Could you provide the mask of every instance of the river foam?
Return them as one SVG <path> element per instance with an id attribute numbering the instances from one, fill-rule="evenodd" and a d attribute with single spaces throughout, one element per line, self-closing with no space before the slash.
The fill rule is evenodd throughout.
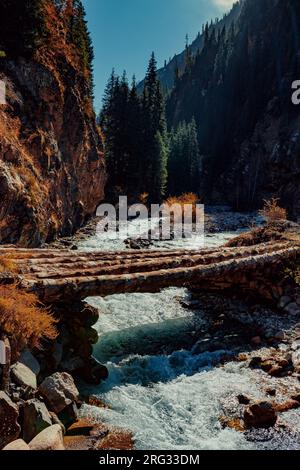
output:
<path id="1" fill-rule="evenodd" d="M 188 292 L 184 289 L 171 288 L 156 294 L 134 294 L 110 296 L 105 299 L 93 298 L 88 301 L 101 310 L 100 319 L 96 327 L 99 333 L 99 342 L 95 348 L 95 357 L 107 365 L 110 374 L 109 379 L 98 388 L 89 388 L 89 392 L 97 395 L 109 405 L 109 409 L 99 409 L 85 405 L 81 413 L 129 430 L 133 433 L 136 449 L 149 450 L 153 449 L 162 450 L 245 449 L 278 447 L 278 438 L 275 445 L 272 439 L 263 437 L 262 443 L 253 442 L 243 434 L 230 429 L 223 429 L 220 420 L 225 408 L 229 406 L 233 408 L 237 406 L 237 394 L 250 394 L 252 398 L 264 399 L 260 382 L 256 372 L 250 370 L 242 363 L 231 361 L 222 366 L 221 359 L 233 351 L 205 352 L 201 354 L 193 354 L 193 347 L 205 329 L 207 319 L 201 311 L 193 312 L 183 307 L 181 302 L 188 300 Z M 113 245 L 111 241 L 103 239 L 99 247 L 99 236 L 82 243 L 81 248 L 111 250 Z M 221 244 L 234 234 L 222 234 L 212 235 L 206 239 L 206 246 L 215 246 Z M 122 242 L 113 246 L 115 250 L 124 249 Z M 195 239 L 192 248 L 198 247 Z M 282 444 L 286 449 L 287 445 L 282 439 Z"/>

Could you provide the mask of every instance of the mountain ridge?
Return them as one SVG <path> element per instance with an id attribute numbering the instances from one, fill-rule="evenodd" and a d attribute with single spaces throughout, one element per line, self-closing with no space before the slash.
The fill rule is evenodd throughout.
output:
<path id="1" fill-rule="evenodd" d="M 167 101 L 167 112 L 169 127 L 176 127 L 181 121 L 190 122 L 194 117 L 197 125 L 202 168 L 199 192 L 206 203 L 227 203 L 240 210 L 245 210 L 261 207 L 263 200 L 275 197 L 288 209 L 290 216 L 296 219 L 300 216 L 300 135 L 299 131 L 300 117 L 298 108 L 292 104 L 292 82 L 300 77 L 300 28 L 300 4 L 294 0 L 245 0 L 242 11 L 235 29 L 230 31 L 223 37 L 216 39 L 216 35 L 211 33 L 206 45 L 188 71 L 178 80 Z"/>
<path id="2" fill-rule="evenodd" d="M 157 72 L 163 91 L 167 94 L 171 91 L 174 85 L 176 69 L 178 67 L 180 75 L 184 72 L 185 66 L 185 60 L 186 50 L 181 51 L 183 52 L 174 55 L 174 56 L 165 67 L 160 68 Z M 216 30 L 221 30 L 224 26 L 228 27 L 233 22 L 237 21 L 242 9 L 243 0 L 240 0 L 235 2 L 229 12 L 223 15 L 223 18 L 214 23 L 210 23 L 209 29 L 211 29 L 212 25 L 218 29 Z M 204 30 L 201 34 L 199 31 L 198 35 L 189 46 L 190 52 L 195 55 L 202 50 L 204 43 Z M 144 80 L 138 83 L 137 88 L 138 92 L 142 94 L 144 87 Z"/>

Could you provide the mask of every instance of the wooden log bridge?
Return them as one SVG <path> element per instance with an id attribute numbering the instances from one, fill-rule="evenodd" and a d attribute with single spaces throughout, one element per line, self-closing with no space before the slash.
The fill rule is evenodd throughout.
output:
<path id="1" fill-rule="evenodd" d="M 16 266 L 21 287 L 37 294 L 41 301 L 46 304 L 62 302 L 72 302 L 94 296 L 106 296 L 114 294 L 145 292 L 157 292 L 164 288 L 173 287 L 197 286 L 201 288 L 228 287 L 232 284 L 262 289 L 263 277 L 273 276 L 278 271 L 279 267 L 300 255 L 300 246 L 290 242 L 282 241 L 280 242 L 271 242 L 249 247 L 235 248 L 220 248 L 185 251 L 180 250 L 164 251 L 137 250 L 110 253 L 104 252 L 84 252 L 65 250 L 43 249 L 20 249 L 9 247 L 0 247 L 0 257 L 11 260 Z M 257 283 L 253 284 L 255 278 L 262 280 Z"/>

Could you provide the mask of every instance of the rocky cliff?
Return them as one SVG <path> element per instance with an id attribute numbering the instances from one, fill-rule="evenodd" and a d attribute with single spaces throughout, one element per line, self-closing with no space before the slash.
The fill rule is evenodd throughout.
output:
<path id="1" fill-rule="evenodd" d="M 53 0 L 35 0 L 39 8 L 38 23 L 43 25 L 43 35 L 37 39 L 33 34 L 35 26 L 31 24 L 30 34 L 36 39 L 27 49 L 21 47 L 22 37 L 16 36 L 14 45 L 8 33 L 0 35 L 0 79 L 6 83 L 6 105 L 0 105 L 0 243 L 16 243 L 29 246 L 37 246 L 56 237 L 71 234 L 90 217 L 103 197 L 106 175 L 103 155 L 101 134 L 96 124 L 92 103 L 91 82 L 91 71 L 87 66 L 82 52 L 73 38 L 71 29 L 77 24 L 76 37 L 82 39 L 78 32 L 82 13 L 75 1 L 58 2 Z M 11 0 L 2 3 L 0 9 L 1 23 L 18 24 L 10 17 L 5 17 L 8 12 L 5 6 L 14 7 L 17 16 L 27 2 Z M 29 23 L 21 16 L 23 27 Z"/>

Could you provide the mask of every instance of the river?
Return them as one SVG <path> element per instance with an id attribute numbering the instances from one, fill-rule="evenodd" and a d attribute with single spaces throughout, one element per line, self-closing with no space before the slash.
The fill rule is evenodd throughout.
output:
<path id="1" fill-rule="evenodd" d="M 242 362 L 229 361 L 223 366 L 221 360 L 224 354 L 233 351 L 197 352 L 194 346 L 205 329 L 207 319 L 203 312 L 188 310 L 181 304 L 190 297 L 186 289 L 170 288 L 156 294 L 136 294 L 111 296 L 104 299 L 98 298 L 89 299 L 90 303 L 102 312 L 96 328 L 99 333 L 99 341 L 95 348 L 95 357 L 109 368 L 109 379 L 98 388 L 88 388 L 89 393 L 97 394 L 110 407 L 105 410 L 84 405 L 83 414 L 129 430 L 133 433 L 136 448 L 143 450 L 179 450 L 279 448 L 295 448 L 294 439 L 287 440 L 264 434 L 255 438 L 221 426 L 220 419 L 227 407 L 236 407 L 236 396 L 242 393 L 257 399 L 265 399 L 257 372 L 252 371 Z M 106 234 L 92 237 L 78 244 L 80 249 L 112 251 L 126 248 L 121 233 L 120 240 L 110 240 Z M 200 239 L 196 236 L 190 240 L 166 242 L 160 247 L 199 249 Z M 205 235 L 205 246 L 219 246 L 237 233 L 226 233 Z M 291 411 L 289 417 L 292 425 L 296 418 Z"/>

